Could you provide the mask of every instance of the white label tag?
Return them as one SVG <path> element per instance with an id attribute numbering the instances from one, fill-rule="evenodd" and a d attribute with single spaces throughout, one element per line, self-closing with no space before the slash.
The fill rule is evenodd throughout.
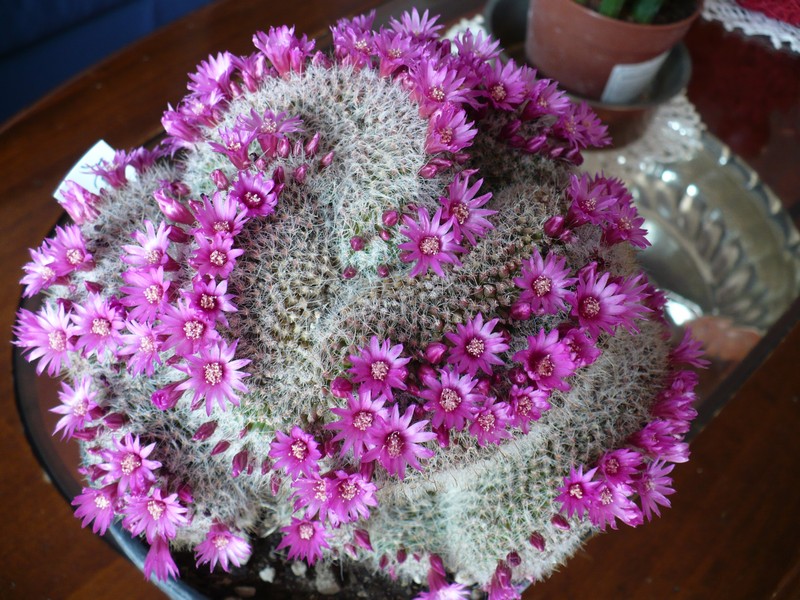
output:
<path id="1" fill-rule="evenodd" d="M 601 101 L 609 103 L 625 103 L 633 100 L 640 95 L 652 80 L 667 58 L 669 50 L 649 60 L 635 64 L 619 64 L 613 68 L 602 94 Z"/>
<path id="2" fill-rule="evenodd" d="M 100 176 L 87 172 L 87 167 L 92 167 L 104 160 L 110 163 L 114 160 L 115 150 L 103 140 L 99 140 L 80 158 L 70 170 L 53 193 L 57 201 L 64 200 L 62 191 L 66 181 L 71 180 L 77 183 L 90 192 L 95 194 L 99 193 L 101 189 L 109 187 L 107 182 Z"/>

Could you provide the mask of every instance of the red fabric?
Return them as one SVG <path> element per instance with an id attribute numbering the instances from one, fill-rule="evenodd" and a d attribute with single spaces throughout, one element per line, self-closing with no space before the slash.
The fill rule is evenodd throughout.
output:
<path id="1" fill-rule="evenodd" d="M 800 0 L 737 0 L 738 4 L 747 9 L 761 12 L 771 18 L 785 22 L 796 27 L 800 26 Z"/>

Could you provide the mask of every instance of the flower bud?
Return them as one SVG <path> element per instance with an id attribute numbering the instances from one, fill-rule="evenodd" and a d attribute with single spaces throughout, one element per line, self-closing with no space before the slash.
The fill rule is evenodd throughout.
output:
<path id="1" fill-rule="evenodd" d="M 546 546 L 545 540 L 541 534 L 537 532 L 531 534 L 529 541 L 533 547 L 540 551 L 544 551 Z"/>
<path id="2" fill-rule="evenodd" d="M 306 177 L 308 168 L 308 164 L 303 164 L 294 169 L 292 176 L 295 181 L 300 184 L 304 184 Z"/>
<path id="3" fill-rule="evenodd" d="M 350 397 L 353 387 L 351 381 L 342 377 L 337 377 L 331 382 L 330 391 L 335 397 L 344 399 Z"/>
<path id="4" fill-rule="evenodd" d="M 345 279 L 352 279 L 357 274 L 357 270 L 352 266 L 349 266 L 344 269 L 342 273 L 342 277 Z"/>
<path id="5" fill-rule="evenodd" d="M 230 443 L 225 440 L 220 440 L 211 451 L 210 455 L 213 456 L 220 454 L 226 451 L 230 447 Z"/>
<path id="6" fill-rule="evenodd" d="M 559 215 L 555 215 L 547 220 L 544 224 L 543 229 L 545 234 L 549 236 L 554 238 L 559 236 L 563 232 L 564 228 L 565 221 L 564 217 Z"/>
<path id="7" fill-rule="evenodd" d="M 426 348 L 424 352 L 425 359 L 432 365 L 439 364 L 443 358 L 447 350 L 447 346 L 440 342 L 431 342 Z"/>
<path id="8" fill-rule="evenodd" d="M 246 449 L 239 452 L 233 457 L 232 462 L 232 468 L 231 473 L 233 478 L 237 477 L 246 469 L 249 457 L 248 451 Z"/>
<path id="9" fill-rule="evenodd" d="M 517 552 L 513 551 L 509 552 L 506 558 L 506 561 L 509 566 L 513 568 L 518 567 L 522 562 L 521 558 Z"/>
<path id="10" fill-rule="evenodd" d="M 208 439 L 215 431 L 218 425 L 216 421 L 212 420 L 207 422 L 203 424 L 197 429 L 192 438 L 195 441 L 204 441 Z"/>
<path id="11" fill-rule="evenodd" d="M 377 273 L 380 277 L 384 278 L 389 276 L 390 272 L 390 270 L 388 266 L 384 264 L 382 264 L 377 267 Z"/>
<path id="12" fill-rule="evenodd" d="M 365 245 L 365 242 L 363 238 L 359 236 L 353 236 L 350 240 L 350 245 L 353 251 L 362 251 Z"/>
<path id="13" fill-rule="evenodd" d="M 392 236 L 391 232 L 385 229 L 381 229 L 379 233 L 379 237 L 385 242 L 389 242 L 391 240 Z"/>
<path id="14" fill-rule="evenodd" d="M 290 155 L 291 151 L 291 144 L 287 138 L 283 136 L 278 143 L 277 152 L 280 157 L 286 158 Z"/>
<path id="15" fill-rule="evenodd" d="M 430 179 L 436 176 L 438 170 L 436 166 L 430 163 L 428 163 L 419 169 L 418 174 L 421 178 L 426 179 Z"/>
<path id="16" fill-rule="evenodd" d="M 195 222 L 195 218 L 184 205 L 175 199 L 167 195 L 163 189 L 157 189 L 152 193 L 162 213 L 169 219 L 176 222 L 192 226 Z"/>
<path id="17" fill-rule="evenodd" d="M 313 157 L 316 153 L 319 147 L 320 139 L 320 133 L 318 132 L 305 144 L 305 152 L 306 156 Z"/>
<path id="18" fill-rule="evenodd" d="M 512 319 L 521 321 L 523 320 L 527 320 L 532 316 L 532 311 L 530 303 L 526 302 L 517 302 L 510 308 L 510 315 Z"/>
<path id="19" fill-rule="evenodd" d="M 551 519 L 552 525 L 559 529 L 566 530 L 570 530 L 571 527 L 568 521 L 560 514 L 555 514 Z"/>
<path id="20" fill-rule="evenodd" d="M 392 227 L 397 224 L 399 220 L 399 216 L 398 211 L 394 210 L 388 210 L 383 213 L 382 217 L 382 221 L 385 227 Z"/>
<path id="21" fill-rule="evenodd" d="M 324 155 L 320 161 L 320 163 L 322 167 L 327 167 L 331 165 L 332 163 L 336 152 L 332 151 Z"/>
<path id="22" fill-rule="evenodd" d="M 223 191 L 227 189 L 230 185 L 229 179 L 221 169 L 215 169 L 211 174 L 211 178 L 218 190 Z"/>
<path id="23" fill-rule="evenodd" d="M 356 529 L 354 532 L 354 540 L 357 545 L 369 551 L 373 551 L 370 538 L 368 532 L 362 529 Z"/>

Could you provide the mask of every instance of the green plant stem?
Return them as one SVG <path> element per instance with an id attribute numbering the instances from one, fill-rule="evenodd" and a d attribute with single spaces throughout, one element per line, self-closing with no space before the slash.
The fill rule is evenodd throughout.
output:
<path id="1" fill-rule="evenodd" d="M 624 5 L 626 0 L 602 0 L 598 8 L 598 12 L 603 15 L 612 18 L 617 18 L 619 15 Z"/>
<path id="2" fill-rule="evenodd" d="M 632 18 L 635 22 L 642 23 L 651 23 L 662 6 L 664 0 L 639 0 L 633 4 Z"/>

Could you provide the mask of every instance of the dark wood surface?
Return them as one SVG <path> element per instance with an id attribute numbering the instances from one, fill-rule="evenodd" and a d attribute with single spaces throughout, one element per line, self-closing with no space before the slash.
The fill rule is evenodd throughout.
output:
<path id="1" fill-rule="evenodd" d="M 0 262 L 3 266 L 0 302 L 3 342 L 0 352 L 0 502 L 3 518 L 0 546 L 0 598 L 163 598 L 138 570 L 88 530 L 82 530 L 65 500 L 49 483 L 28 444 L 15 405 L 11 364 L 10 331 L 20 292 L 18 281 L 30 247 L 36 247 L 61 215 L 50 194 L 65 173 L 92 143 L 101 137 L 118 149 L 137 146 L 159 134 L 161 111 L 184 94 L 187 73 L 211 51 L 249 52 L 252 31 L 288 22 L 310 36 L 327 35 L 327 26 L 338 18 L 378 7 L 380 20 L 416 4 L 453 19 L 461 13 L 482 8 L 480 1 L 380 2 L 358 0 L 269 3 L 258 0 L 222 0 L 157 33 L 80 76 L 0 128 Z M 676 467 L 674 506 L 653 524 L 594 537 L 562 572 L 528 591 L 524 598 L 800 598 L 800 482 L 795 461 L 800 459 L 800 328 L 789 318 L 766 345 L 776 348 L 692 444 L 692 462 Z M 696 69 L 689 93 L 710 129 L 742 155 L 778 193 L 797 222 L 800 191 L 800 62 L 797 56 L 773 51 L 764 44 L 725 32 L 717 24 L 699 23 L 688 38 Z M 13 93 L 14 82 L 5 82 L 4 93 Z"/>

